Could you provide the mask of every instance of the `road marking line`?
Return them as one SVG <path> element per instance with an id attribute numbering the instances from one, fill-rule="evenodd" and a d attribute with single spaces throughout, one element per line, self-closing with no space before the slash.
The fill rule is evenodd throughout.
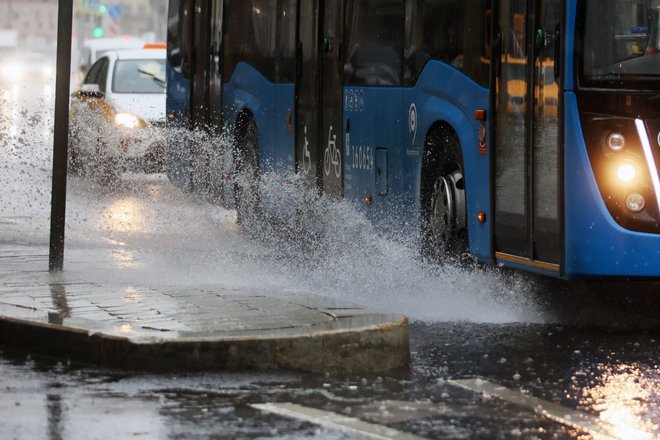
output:
<path id="1" fill-rule="evenodd" d="M 359 419 L 331 412 L 303 406 L 291 403 L 266 403 L 264 404 L 255 404 L 249 405 L 253 408 L 291 418 L 309 422 L 341 431 L 352 434 L 358 434 L 367 437 L 380 440 L 425 440 L 424 438 L 416 435 L 396 430 L 388 427 L 365 422 Z"/>
<path id="2" fill-rule="evenodd" d="M 597 439 L 646 440 L 652 440 L 653 436 L 649 433 L 630 426 L 614 426 L 605 422 L 593 415 L 568 408 L 558 404 L 537 398 L 483 379 L 466 379 L 462 380 L 448 380 L 447 383 L 457 387 L 469 390 L 476 393 L 481 393 L 492 396 L 531 410 L 553 421 L 585 432 Z"/>

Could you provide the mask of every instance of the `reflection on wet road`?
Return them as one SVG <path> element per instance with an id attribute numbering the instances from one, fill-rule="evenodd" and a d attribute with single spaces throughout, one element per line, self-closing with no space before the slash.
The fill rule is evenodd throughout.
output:
<path id="1" fill-rule="evenodd" d="M 618 332 L 605 329 L 582 330 L 565 326 L 535 324 L 413 323 L 411 330 L 413 345 L 412 370 L 377 376 L 302 375 L 293 373 L 225 374 L 220 373 L 165 375 L 110 371 L 28 357 L 20 353 L 3 351 L 0 360 L 4 392 L 0 407 L 5 416 L 0 423 L 3 432 L 15 433 L 22 438 L 41 438 L 56 427 L 64 438 L 111 438 L 135 436 L 142 438 L 186 437 L 279 438 L 357 438 L 339 428 L 321 428 L 298 417 L 285 417 L 251 405 L 295 403 L 301 407 L 322 410 L 427 438 L 542 438 L 587 438 L 587 427 L 596 427 L 592 433 L 603 438 L 650 439 L 658 436 L 660 374 L 657 343 L 653 332 Z M 454 383 L 475 378 L 504 387 L 519 398 L 510 398 L 503 392 L 487 395 L 457 387 Z M 558 410 L 569 418 L 560 423 L 553 417 Z M 535 398 L 533 407 L 519 401 L 525 398 Z"/>

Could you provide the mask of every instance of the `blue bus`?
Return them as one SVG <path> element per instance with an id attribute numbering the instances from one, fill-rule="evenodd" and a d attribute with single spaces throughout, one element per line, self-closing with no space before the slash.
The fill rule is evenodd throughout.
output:
<path id="1" fill-rule="evenodd" d="M 221 186 L 228 176 L 244 175 L 233 196 L 240 219 L 260 208 L 259 175 L 266 172 L 296 173 L 321 194 L 353 201 L 377 224 L 386 224 L 419 239 L 423 249 L 445 253 L 467 252 L 479 260 L 567 279 L 622 277 L 655 278 L 660 277 L 660 61 L 658 33 L 659 0 L 170 0 L 168 27 L 168 125 L 230 135 L 235 140 L 232 171 L 215 166 L 208 151 L 199 151 L 193 142 L 171 140 L 167 154 L 169 178 L 182 188 L 193 191 Z"/>

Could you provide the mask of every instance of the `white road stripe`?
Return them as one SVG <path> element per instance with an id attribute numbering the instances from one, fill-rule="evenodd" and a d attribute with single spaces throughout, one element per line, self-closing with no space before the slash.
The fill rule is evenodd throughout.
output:
<path id="1" fill-rule="evenodd" d="M 291 403 L 267 403 L 263 404 L 251 404 L 253 408 L 291 418 L 305 421 L 349 433 L 380 440 L 424 440 L 424 438 L 383 426 L 369 423 L 355 418 L 346 416 L 331 412 L 303 406 Z"/>
<path id="2" fill-rule="evenodd" d="M 481 379 L 466 379 L 464 380 L 447 380 L 449 384 L 478 393 L 489 395 L 531 410 L 551 420 L 585 432 L 597 439 L 644 440 L 652 440 L 653 436 L 649 433 L 630 426 L 613 426 L 590 414 L 570 409 L 555 403 L 543 400 L 503 386 Z"/>

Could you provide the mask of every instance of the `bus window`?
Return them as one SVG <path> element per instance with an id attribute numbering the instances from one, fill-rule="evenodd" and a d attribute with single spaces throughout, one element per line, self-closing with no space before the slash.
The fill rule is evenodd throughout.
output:
<path id="1" fill-rule="evenodd" d="M 280 6 L 282 12 L 287 12 L 279 19 L 280 35 L 278 39 L 278 15 L 277 11 L 278 3 L 268 0 L 243 0 L 239 1 L 226 1 L 224 6 L 225 24 L 224 44 L 225 50 L 223 76 L 229 81 L 237 64 L 241 62 L 246 62 L 256 69 L 267 78 L 272 81 L 293 80 L 292 74 L 295 70 L 295 6 L 293 0 L 284 0 Z M 289 61 L 283 61 L 278 64 L 280 59 Z"/>
<path id="2" fill-rule="evenodd" d="M 192 45 L 192 3 L 187 1 L 175 0 L 170 1 L 168 20 L 168 46 L 167 53 L 169 64 L 178 72 L 189 78 L 190 74 L 190 65 Z"/>
<path id="3" fill-rule="evenodd" d="M 241 60 L 255 66 L 256 56 L 256 44 L 254 40 L 254 31 L 252 28 L 252 2 L 248 0 L 242 1 L 226 1 L 224 7 L 224 39 L 223 76 L 225 81 L 230 81 L 234 70 L 236 66 Z"/>
<path id="4" fill-rule="evenodd" d="M 402 84 L 402 60 L 403 38 L 404 5 L 401 0 L 376 1 L 372 0 L 348 0 L 346 7 L 346 63 L 344 67 L 345 83 L 352 85 L 395 86 Z"/>
<path id="5" fill-rule="evenodd" d="M 269 0 L 252 0 L 251 17 L 252 25 L 251 27 L 254 33 L 255 50 L 259 61 L 255 66 L 263 75 L 272 80 L 275 76 L 276 53 L 277 49 L 276 44 L 277 16 L 277 2 Z"/>
<path id="6" fill-rule="evenodd" d="M 474 1 L 452 0 L 408 0 L 406 7 L 405 33 L 406 37 L 404 56 L 405 56 L 405 84 L 413 84 L 430 58 L 443 61 L 462 71 L 480 84 L 487 85 L 490 59 L 489 46 L 489 36 L 485 35 L 489 28 L 487 22 L 490 18 L 489 0 Z"/>
<path id="7" fill-rule="evenodd" d="M 296 25 L 297 15 L 296 0 L 282 0 L 279 15 L 277 44 L 276 81 L 281 82 L 294 82 L 296 69 Z"/>
<path id="8" fill-rule="evenodd" d="M 584 41 L 581 78 L 589 85 L 600 86 L 606 85 L 621 86 L 621 82 L 626 82 L 628 86 L 634 86 L 637 81 L 657 80 L 657 73 L 660 67 L 660 58 L 656 57 L 658 40 L 657 36 L 658 16 L 660 8 L 660 0 L 641 0 L 634 2 L 619 0 L 604 0 L 596 2 L 591 0 L 586 2 Z"/>

